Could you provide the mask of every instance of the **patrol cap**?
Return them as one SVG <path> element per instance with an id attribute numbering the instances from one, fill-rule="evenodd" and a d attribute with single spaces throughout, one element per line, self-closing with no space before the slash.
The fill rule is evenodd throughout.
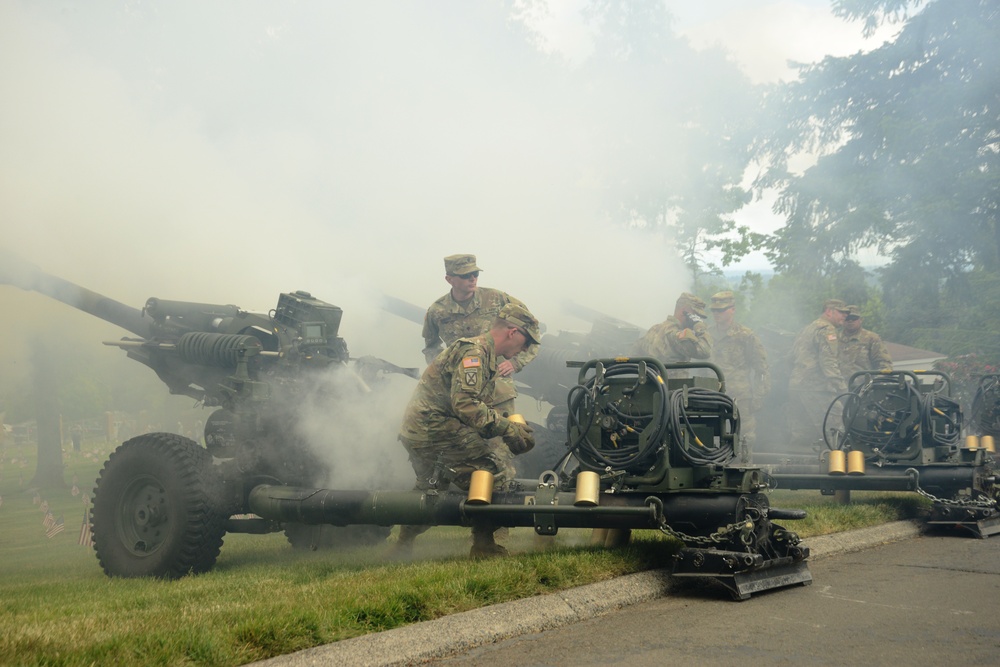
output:
<path id="1" fill-rule="evenodd" d="M 483 271 L 477 265 L 476 256 L 471 254 L 457 254 L 444 257 L 444 263 L 447 275 L 462 275 L 477 271 Z"/>
<path id="2" fill-rule="evenodd" d="M 705 302 L 700 298 L 693 294 L 688 292 L 683 292 L 676 302 L 676 306 L 688 309 L 703 318 L 706 316 L 705 309 Z"/>
<path id="3" fill-rule="evenodd" d="M 824 302 L 824 310 L 832 308 L 841 312 L 845 314 L 849 313 L 847 305 L 843 300 L 839 299 L 829 299 Z"/>
<path id="4" fill-rule="evenodd" d="M 527 335 L 531 342 L 536 343 L 540 343 L 540 334 L 538 321 L 528 310 L 524 305 L 512 302 L 502 308 L 497 317 L 519 328 Z"/>
<path id="5" fill-rule="evenodd" d="M 847 313 L 848 318 L 860 318 L 861 314 L 860 309 L 857 305 L 846 305 Z"/>
<path id="6" fill-rule="evenodd" d="M 710 309 L 714 311 L 723 311 L 735 306 L 735 297 L 733 291 L 725 290 L 717 293 L 711 296 L 710 303 Z"/>

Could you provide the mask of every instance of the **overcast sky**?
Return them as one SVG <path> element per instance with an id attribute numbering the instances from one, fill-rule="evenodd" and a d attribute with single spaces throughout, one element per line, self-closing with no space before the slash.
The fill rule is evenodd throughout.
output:
<path id="1" fill-rule="evenodd" d="M 0 197 L 0 245 L 58 274 L 138 307 L 150 296 L 228 303 L 263 312 L 274 306 L 278 292 L 305 289 L 346 309 L 343 332 L 355 354 L 376 354 L 401 364 L 420 364 L 419 328 L 378 312 L 378 295 L 389 293 L 424 307 L 446 291 L 441 257 L 458 252 L 476 253 L 485 272 L 479 282 L 520 296 L 552 328 L 586 328 L 558 310 L 566 297 L 646 327 L 662 319 L 688 283 L 668 239 L 609 227 L 578 168 L 589 148 L 579 142 L 588 121 L 582 110 L 570 107 L 547 65 L 540 66 L 528 43 L 496 2 L 356 2 L 170 1 L 92 2 L 0 0 Z M 791 77 L 786 60 L 814 61 L 827 53 L 842 55 L 879 43 L 886 35 L 864 42 L 859 27 L 831 17 L 826 2 L 722 0 L 704 3 L 669 1 L 680 31 L 696 46 L 723 45 L 754 82 Z M 571 15 L 561 15 L 546 33 L 569 58 L 586 58 L 587 42 Z M 760 203 L 741 215 L 761 229 L 777 224 Z M 0 286 L 0 306 L 11 292 Z"/>

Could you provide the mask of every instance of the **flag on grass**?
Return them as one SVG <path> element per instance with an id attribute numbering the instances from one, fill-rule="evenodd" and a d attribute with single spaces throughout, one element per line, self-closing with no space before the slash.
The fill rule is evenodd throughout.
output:
<path id="1" fill-rule="evenodd" d="M 43 527 L 46 531 L 52 527 L 55 523 L 55 519 L 54 515 L 50 512 L 46 512 L 42 522 Z"/>
<path id="2" fill-rule="evenodd" d="M 88 512 L 85 508 L 84 512 L 83 519 L 77 544 L 88 547 L 93 547 L 93 542 L 90 524 L 89 523 L 89 519 Z"/>
<path id="3" fill-rule="evenodd" d="M 63 531 L 65 527 L 64 518 L 61 514 L 54 522 L 52 526 L 47 530 L 46 535 L 48 538 L 52 538 L 57 534 Z"/>

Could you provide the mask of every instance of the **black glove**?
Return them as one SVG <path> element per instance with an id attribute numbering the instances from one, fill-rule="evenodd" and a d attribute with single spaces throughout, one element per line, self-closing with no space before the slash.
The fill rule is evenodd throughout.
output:
<path id="1" fill-rule="evenodd" d="M 520 455 L 529 451 L 536 445 L 531 427 L 513 422 L 510 422 L 508 427 L 501 436 L 504 442 L 514 455 Z"/>

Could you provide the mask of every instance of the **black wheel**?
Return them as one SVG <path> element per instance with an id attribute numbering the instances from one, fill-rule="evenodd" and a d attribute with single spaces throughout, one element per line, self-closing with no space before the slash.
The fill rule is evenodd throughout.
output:
<path id="1" fill-rule="evenodd" d="M 384 542 L 390 533 L 390 527 L 366 525 L 343 526 L 294 524 L 287 524 L 284 531 L 287 539 L 293 548 L 313 550 L 322 549 L 345 548 L 374 545 Z"/>
<path id="2" fill-rule="evenodd" d="M 101 567 L 108 576 L 178 578 L 190 572 L 205 572 L 212 568 L 220 552 L 226 519 L 216 498 L 220 485 L 213 470 L 212 458 L 208 451 L 189 439 L 174 434 L 154 433 L 131 438 L 110 455 L 97 481 L 91 517 L 94 545 Z"/>

